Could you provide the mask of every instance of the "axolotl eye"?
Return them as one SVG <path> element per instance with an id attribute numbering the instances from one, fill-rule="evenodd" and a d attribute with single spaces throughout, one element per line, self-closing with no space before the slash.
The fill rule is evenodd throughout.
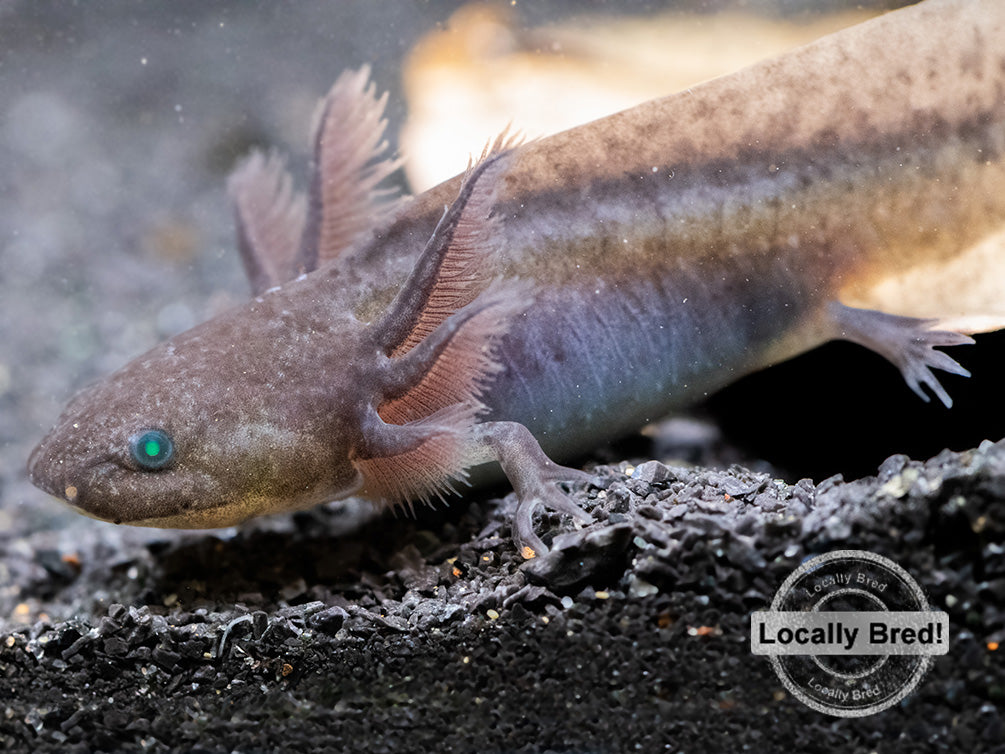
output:
<path id="1" fill-rule="evenodd" d="M 174 458 L 174 444 L 168 432 L 158 429 L 146 429 L 132 436 L 129 442 L 129 448 L 132 458 L 143 470 L 152 471 L 162 470 L 171 464 Z"/>

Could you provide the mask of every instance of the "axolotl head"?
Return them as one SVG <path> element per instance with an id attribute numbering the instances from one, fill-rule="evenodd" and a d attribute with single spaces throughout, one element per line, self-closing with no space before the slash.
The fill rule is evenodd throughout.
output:
<path id="1" fill-rule="evenodd" d="M 268 272 L 276 261 L 257 242 L 276 238 L 277 232 L 252 232 L 257 220 L 296 219 L 283 204 L 289 197 L 285 181 L 266 160 L 251 161 L 252 193 L 239 195 L 239 240 L 258 298 L 167 341 L 76 396 L 28 460 L 31 482 L 89 516 L 118 523 L 175 528 L 221 528 L 263 514 L 301 509 L 356 493 L 386 504 L 442 496 L 474 461 L 491 460 L 490 447 L 476 438 L 475 423 L 485 408 L 479 397 L 501 367 L 496 347 L 533 298 L 527 283 L 497 280 L 491 261 L 500 216 L 492 213 L 498 187 L 514 155 L 502 140 L 463 179 L 456 200 L 442 216 L 436 199 L 429 217 L 440 221 L 397 292 L 382 279 L 353 299 L 336 264 L 299 276 L 292 261 L 281 275 Z M 254 212 L 263 196 L 272 210 Z M 365 304 L 358 320 L 352 302 Z M 307 224 L 303 236 L 313 238 L 314 225 Z M 305 248 L 289 242 L 278 250 Z"/>
<path id="2" fill-rule="evenodd" d="M 260 514 L 303 508 L 352 493 L 361 483 L 349 457 L 353 423 L 344 420 L 347 405 L 360 404 L 356 380 L 334 385 L 332 362 L 349 358 L 338 351 L 352 348 L 351 322 L 342 323 L 348 333 L 334 332 L 330 322 L 320 332 L 311 321 L 291 326 L 280 295 L 272 295 L 228 313 L 168 341 L 78 394 L 29 458 L 31 482 L 87 515 L 116 523 L 177 528 L 208 528 L 230 525 Z M 324 349 L 316 347 L 322 338 L 328 343 Z"/>

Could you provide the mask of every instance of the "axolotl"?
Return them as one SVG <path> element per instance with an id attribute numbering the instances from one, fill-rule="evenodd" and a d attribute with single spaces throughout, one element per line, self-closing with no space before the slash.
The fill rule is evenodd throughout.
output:
<path id="1" fill-rule="evenodd" d="M 308 190 L 298 193 L 278 156 L 255 154 L 240 164 L 228 185 L 236 207 L 238 246 L 253 288 L 253 299 L 159 345 L 75 397 L 28 461 L 32 482 L 87 515 L 120 524 L 206 529 L 360 494 L 385 505 L 429 498 L 454 490 L 468 472 L 501 467 L 519 497 L 512 533 L 528 558 L 546 550 L 532 523 L 538 505 L 587 521 L 591 519 L 559 485 L 591 476 L 556 464 L 687 404 L 742 376 L 838 337 L 862 344 L 889 358 L 917 394 L 952 403 L 931 369 L 966 374 L 940 347 L 970 342 L 969 333 L 1005 326 L 1005 4 L 995 0 L 930 0 L 819 40 L 776 59 L 553 136 L 523 143 L 500 137 L 466 173 L 411 199 L 388 196 L 382 184 L 398 165 L 383 143 L 383 106 L 365 71 L 344 74 L 323 101 L 313 138 L 313 163 Z"/>

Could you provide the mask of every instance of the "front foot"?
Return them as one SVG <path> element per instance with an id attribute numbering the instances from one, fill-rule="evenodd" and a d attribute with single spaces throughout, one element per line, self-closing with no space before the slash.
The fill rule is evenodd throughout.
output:
<path id="1" fill-rule="evenodd" d="M 538 505 L 555 512 L 567 514 L 584 525 L 592 523 L 594 518 L 576 503 L 573 498 L 558 488 L 559 483 L 580 482 L 584 484 L 595 483 L 596 478 L 585 472 L 555 464 L 551 461 L 551 474 L 542 476 L 517 493 L 519 500 L 514 516 L 513 525 L 514 540 L 524 559 L 530 559 L 546 553 L 548 549 L 537 535 L 533 523 L 534 512 Z"/>
<path id="2" fill-rule="evenodd" d="M 514 540 L 524 558 L 529 559 L 547 553 L 547 548 L 534 530 L 533 515 L 538 504 L 557 512 L 567 514 L 583 524 L 592 523 L 593 517 L 581 508 L 572 498 L 557 487 L 558 483 L 595 483 L 595 477 L 588 473 L 559 465 L 549 459 L 528 429 L 521 424 L 513 422 L 488 422 L 476 426 L 476 438 L 492 459 L 498 461 L 514 489 L 519 500 L 512 525 Z"/>

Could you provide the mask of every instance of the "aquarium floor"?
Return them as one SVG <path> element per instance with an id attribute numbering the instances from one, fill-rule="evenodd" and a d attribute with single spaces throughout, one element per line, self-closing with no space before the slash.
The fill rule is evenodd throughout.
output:
<path id="1" fill-rule="evenodd" d="M 243 751 L 480 752 L 777 751 L 1001 751 L 1005 666 L 995 646 L 1005 635 L 1005 442 L 966 453 L 945 453 L 923 464 L 893 456 L 873 479 L 787 485 L 766 472 L 643 463 L 628 476 L 629 462 L 597 467 L 597 483 L 573 492 L 596 520 L 584 529 L 549 514 L 538 525 L 554 542 L 551 554 L 524 562 L 510 541 L 507 518 L 513 495 L 420 512 L 417 518 L 323 509 L 220 534 L 167 532 L 138 539 L 134 530 L 109 526 L 73 540 L 0 539 L 0 553 L 8 577 L 0 612 L 9 618 L 0 640 L 0 744 L 6 751 Z M 869 718 L 838 719 L 810 710 L 786 693 L 767 660 L 749 652 L 749 613 L 767 607 L 780 583 L 807 556 L 837 549 L 866 549 L 892 558 L 923 584 L 934 607 L 950 613 L 951 646 L 916 692 L 898 706 Z"/>

